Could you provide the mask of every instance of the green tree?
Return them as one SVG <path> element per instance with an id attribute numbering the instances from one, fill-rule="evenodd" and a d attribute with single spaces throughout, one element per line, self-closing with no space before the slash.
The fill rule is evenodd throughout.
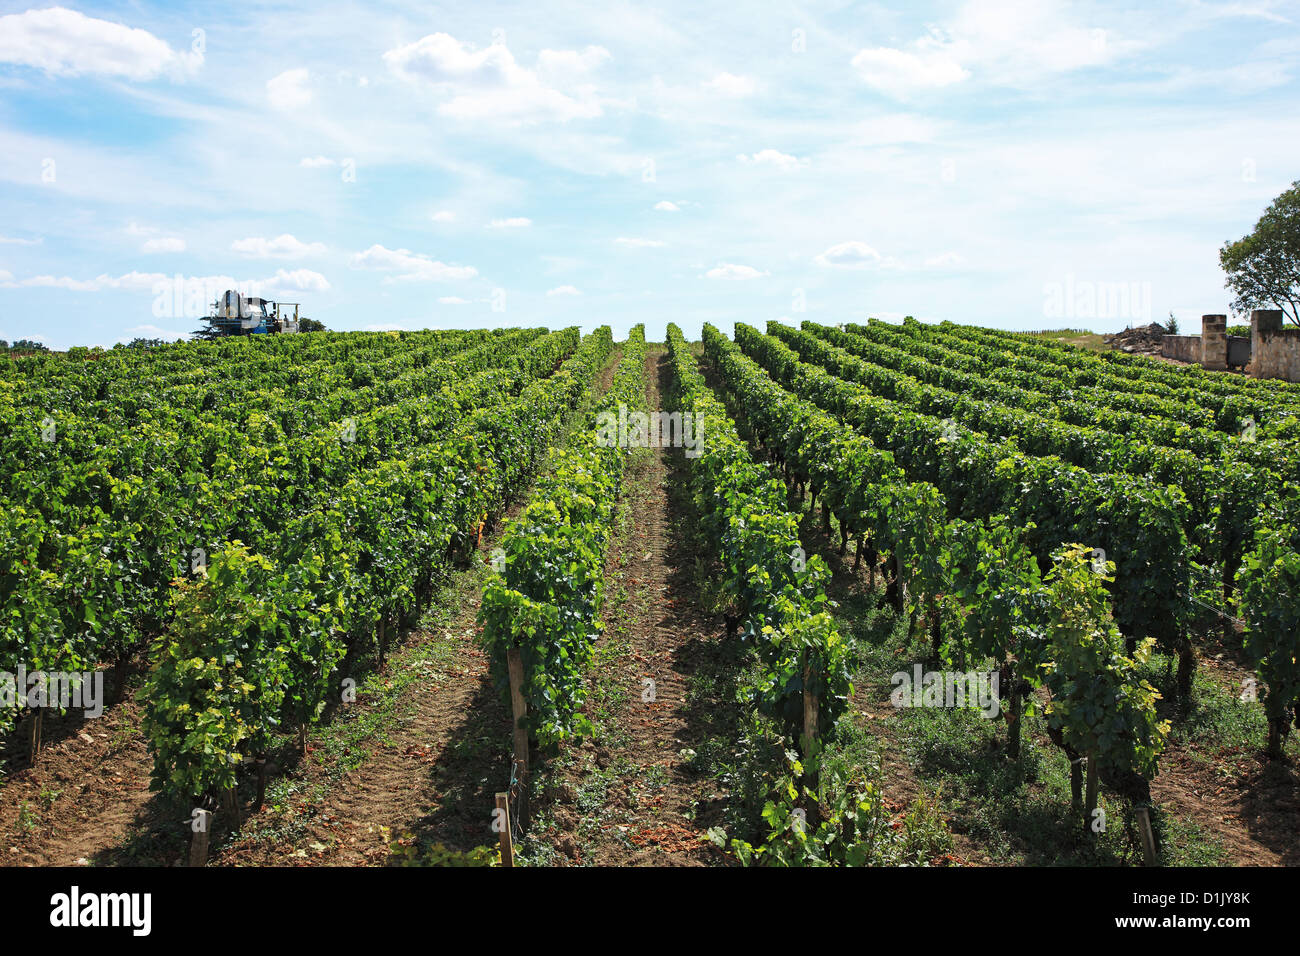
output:
<path id="1" fill-rule="evenodd" d="M 328 331 L 322 322 L 309 318 L 302 318 L 299 322 L 299 331 L 305 333 L 305 332 Z"/>
<path id="2" fill-rule="evenodd" d="M 1300 325 L 1300 181 L 1296 181 L 1268 207 L 1250 234 L 1237 241 L 1225 243 L 1220 252 L 1220 264 L 1227 276 L 1226 286 L 1237 295 L 1230 307 L 1237 313 L 1272 305 L 1282 309 L 1290 322 Z"/>

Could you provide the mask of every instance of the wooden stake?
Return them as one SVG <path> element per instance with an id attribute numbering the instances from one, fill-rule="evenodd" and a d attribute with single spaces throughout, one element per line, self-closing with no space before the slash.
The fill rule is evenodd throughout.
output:
<path id="1" fill-rule="evenodd" d="M 223 801 L 224 807 L 232 816 L 237 827 L 242 823 L 239 807 L 237 787 L 231 787 L 223 792 Z"/>
<path id="2" fill-rule="evenodd" d="M 512 868 L 514 864 L 511 827 L 509 813 L 509 793 L 499 793 L 495 794 L 495 803 L 497 811 L 497 823 L 500 828 L 499 837 L 502 867 Z"/>
<path id="3" fill-rule="evenodd" d="M 527 706 L 523 691 L 524 677 L 521 651 L 517 646 L 507 650 L 507 661 L 509 674 L 511 702 L 514 721 L 513 728 L 513 743 L 515 767 L 519 797 L 519 822 L 522 827 L 526 818 L 529 766 L 529 735 L 525 723 L 527 712 Z"/>
<path id="4" fill-rule="evenodd" d="M 507 660 L 509 675 L 511 700 L 514 722 L 514 748 L 515 758 L 521 769 L 521 776 L 528 773 L 529 736 L 525 726 L 527 707 L 523 692 L 524 677 L 521 652 L 519 648 L 513 647 L 507 650 Z"/>
<path id="5" fill-rule="evenodd" d="M 258 784 L 257 797 L 253 808 L 253 812 L 260 811 L 264 803 L 268 771 L 266 757 L 260 757 L 255 760 L 258 776 Z"/>
<path id="6" fill-rule="evenodd" d="M 41 749 L 42 739 L 43 717 L 44 713 L 44 709 L 36 709 L 33 714 L 33 720 L 31 728 L 31 760 L 34 765 Z"/>
<path id="7" fill-rule="evenodd" d="M 200 809 L 193 819 L 199 824 L 199 828 L 192 831 L 189 864 L 192 868 L 205 866 L 208 858 L 210 833 L 214 816 L 211 811 Z"/>
<path id="8" fill-rule="evenodd" d="M 1151 823 L 1149 810 L 1148 806 L 1137 806 L 1136 811 L 1138 824 L 1143 846 L 1145 865 L 1149 867 L 1155 867 L 1159 865 L 1154 835 Z"/>
<path id="9" fill-rule="evenodd" d="M 809 758 L 812 754 L 816 736 L 818 721 L 818 698 L 810 689 L 811 679 L 811 666 L 806 657 L 803 672 L 803 747 L 805 760 Z"/>
<path id="10" fill-rule="evenodd" d="M 1087 755 L 1085 811 L 1085 828 L 1091 832 L 1093 814 L 1097 806 L 1098 790 L 1098 777 L 1097 760 L 1094 754 Z"/>

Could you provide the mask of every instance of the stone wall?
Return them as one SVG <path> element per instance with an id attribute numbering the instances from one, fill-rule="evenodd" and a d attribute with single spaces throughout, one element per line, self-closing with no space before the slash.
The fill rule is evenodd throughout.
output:
<path id="1" fill-rule="evenodd" d="M 1283 328 L 1283 314 L 1281 310 L 1256 310 L 1251 313 L 1252 343 L 1252 359 L 1247 371 L 1251 376 L 1259 378 L 1278 378 L 1293 382 L 1300 382 L 1300 327 Z"/>
<path id="2" fill-rule="evenodd" d="M 1226 332 L 1227 318 L 1226 314 L 1213 314 L 1202 316 L 1202 335 L 1201 364 L 1208 370 L 1226 370 L 1228 345 Z"/>
<path id="3" fill-rule="evenodd" d="M 1161 356 L 1189 363 L 1200 363 L 1202 354 L 1202 339 L 1200 335 L 1175 335 L 1165 334 L 1162 340 Z"/>

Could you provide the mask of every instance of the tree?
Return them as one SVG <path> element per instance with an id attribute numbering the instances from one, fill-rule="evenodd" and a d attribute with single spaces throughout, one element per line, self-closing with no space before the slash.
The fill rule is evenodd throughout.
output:
<path id="1" fill-rule="evenodd" d="M 15 351 L 41 351 L 39 352 L 49 351 L 47 346 L 37 341 L 28 339 L 15 340 L 11 347 Z"/>
<path id="2" fill-rule="evenodd" d="M 305 332 L 328 331 L 322 322 L 309 318 L 302 318 L 299 322 L 299 331 L 305 333 Z"/>
<path id="3" fill-rule="evenodd" d="M 1234 242 L 1225 243 L 1220 252 L 1220 264 L 1227 275 L 1226 286 L 1237 295 L 1230 307 L 1239 313 L 1271 305 L 1280 308 L 1292 323 L 1300 325 L 1300 181 L 1296 181 L 1267 208 L 1252 233 Z"/>

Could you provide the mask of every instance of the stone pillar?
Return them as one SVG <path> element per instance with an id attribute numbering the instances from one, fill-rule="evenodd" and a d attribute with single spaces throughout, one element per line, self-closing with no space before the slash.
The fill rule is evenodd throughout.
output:
<path id="1" fill-rule="evenodd" d="M 1252 310 L 1251 315 L 1251 337 L 1252 343 L 1251 360 L 1246 372 L 1253 377 L 1273 377 L 1276 373 L 1268 359 L 1266 339 L 1273 334 L 1282 331 L 1284 317 L 1281 309 L 1273 310 Z"/>
<path id="2" fill-rule="evenodd" d="M 1202 364 L 1204 368 L 1212 370 L 1227 370 L 1227 339 L 1226 330 L 1227 318 L 1226 314 L 1211 314 L 1202 316 Z"/>

